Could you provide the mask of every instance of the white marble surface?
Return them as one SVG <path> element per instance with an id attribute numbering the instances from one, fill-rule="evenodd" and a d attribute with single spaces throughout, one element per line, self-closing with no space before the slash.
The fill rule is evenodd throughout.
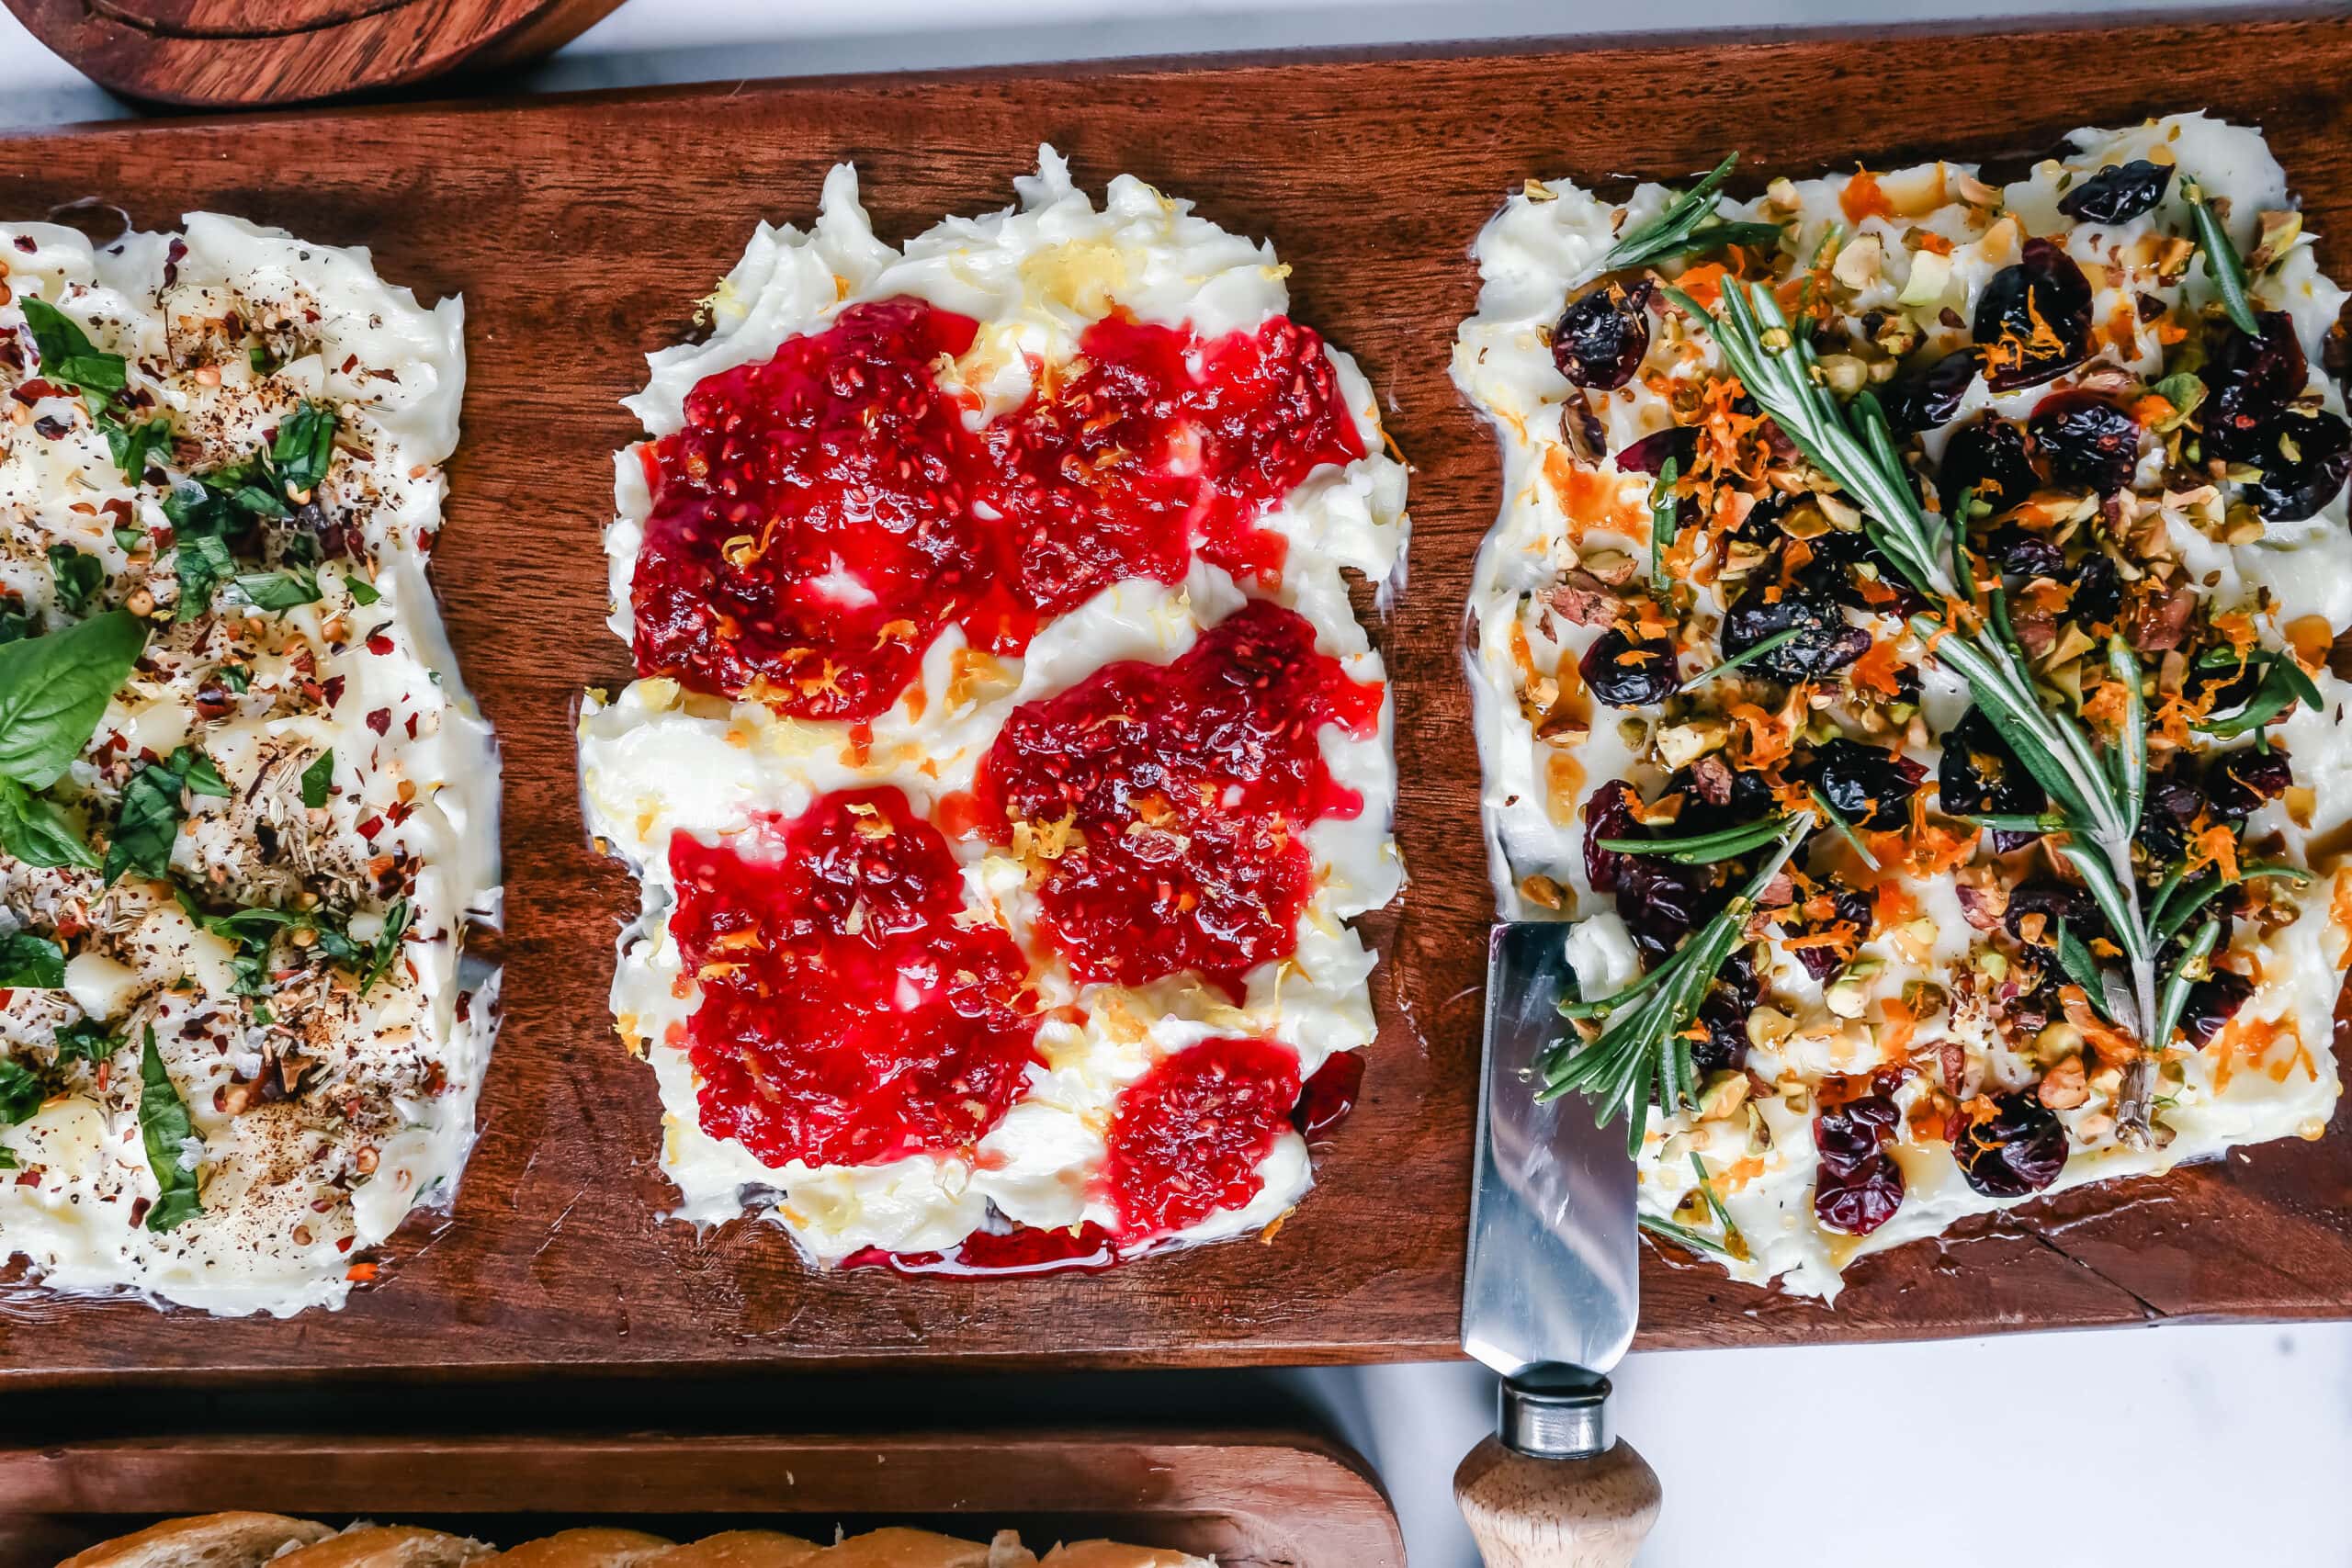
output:
<path id="1" fill-rule="evenodd" d="M 2352 1325 L 2213 1326 L 2029 1336 L 1916 1346 L 1819 1348 L 1639 1355 L 1619 1371 L 1619 1424 L 1663 1477 L 1667 1512 L 1641 1561 L 1645 1568 L 1980 1568 L 1988 1563 L 2196 1568 L 2241 1563 L 2290 1568 L 2352 1568 L 2345 1493 L 2352 1470 Z M 528 81 L 546 89 L 1124 55 L 1513 36 L 1627 25 L 1626 13 L 1563 0 L 1368 5 L 1360 0 L 632 0 Z M 1413 1568 L 1470 1568 L 1476 1560 L 1450 1502 L 1451 1468 L 1490 1423 L 1492 1384 L 1475 1366 L 1440 1365 L 1282 1374 L 1285 1382 L 1325 1409 L 1382 1470 L 1406 1523 Z M 2086 0 L 1689 0 L 1653 16 L 1670 27 L 1781 26 L 2100 9 Z M 124 112 L 0 15 L 0 127 L 97 118 Z M 2187 1 L 2133 0 L 2141 12 Z"/>

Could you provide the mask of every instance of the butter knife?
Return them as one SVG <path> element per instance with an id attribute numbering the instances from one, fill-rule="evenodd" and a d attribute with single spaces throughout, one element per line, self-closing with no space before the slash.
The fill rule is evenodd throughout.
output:
<path id="1" fill-rule="evenodd" d="M 1621 1568 L 1631 1562 L 1659 1512 L 1660 1487 L 1649 1465 L 1611 1430 L 1608 1377 L 1629 1346 L 1638 1312 L 1635 1172 L 1620 1126 L 1595 1127 L 1592 1107 L 1577 1095 L 1539 1104 L 1532 1077 L 1536 1056 L 1567 1027 L 1556 1009 L 1569 989 L 1565 923 L 1512 921 L 1491 928 L 1485 1018 L 1482 1089 L 1462 1325 L 1464 1349 L 1501 1376 L 1498 1431 L 1472 1450 L 1455 1474 L 1456 1498 L 1489 1568 Z"/>

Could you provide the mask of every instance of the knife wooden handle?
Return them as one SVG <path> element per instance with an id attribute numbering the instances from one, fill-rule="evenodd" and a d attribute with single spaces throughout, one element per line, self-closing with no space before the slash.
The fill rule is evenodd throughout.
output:
<path id="1" fill-rule="evenodd" d="M 1454 1477 L 1455 1496 L 1488 1568 L 1627 1568 L 1653 1526 L 1660 1510 L 1661 1492 L 1657 1476 L 1645 1461 L 1623 1439 L 1596 1458 L 1579 1460 L 1541 1459 L 1517 1453 L 1490 1435 L 1466 1456 Z"/>

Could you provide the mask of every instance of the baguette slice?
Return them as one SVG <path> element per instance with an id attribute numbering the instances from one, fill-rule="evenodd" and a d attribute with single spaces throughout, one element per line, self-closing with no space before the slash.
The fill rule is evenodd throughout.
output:
<path id="1" fill-rule="evenodd" d="M 237 1511 L 212 1514 L 168 1521 L 92 1547 L 60 1564 L 58 1568 L 257 1568 L 287 1546 L 318 1541 L 334 1533 L 329 1526 L 267 1513 Z"/>
<path id="2" fill-rule="evenodd" d="M 460 1568 L 492 1555 L 495 1549 L 483 1542 L 414 1527 L 362 1525 L 270 1561 L 267 1568 Z"/>
<path id="3" fill-rule="evenodd" d="M 807 1559 L 801 1568 L 1028 1568 L 1036 1561 L 1018 1545 L 1017 1538 L 1007 1531 L 991 1546 L 923 1530 L 894 1527 L 882 1529 L 844 1540 Z"/>
<path id="4" fill-rule="evenodd" d="M 1213 1561 L 1172 1550 L 1136 1547 L 1102 1540 L 1056 1545 L 1042 1561 L 1041 1568 L 1216 1568 Z"/>
<path id="5" fill-rule="evenodd" d="M 646 1568 L 799 1568 L 821 1550 L 812 1542 L 775 1531 L 747 1529 L 717 1533 L 689 1544 L 672 1546 L 646 1560 Z"/>
<path id="6" fill-rule="evenodd" d="M 674 1544 L 665 1538 L 640 1531 L 616 1528 L 594 1527 L 564 1530 L 515 1547 L 489 1561 L 499 1568 L 643 1568 L 658 1554 Z"/>

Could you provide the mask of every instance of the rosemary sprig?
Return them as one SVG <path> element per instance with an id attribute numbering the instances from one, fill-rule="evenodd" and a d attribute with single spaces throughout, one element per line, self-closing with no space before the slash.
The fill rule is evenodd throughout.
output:
<path id="1" fill-rule="evenodd" d="M 1802 635 L 1805 627 L 1791 626 L 1764 638 L 1739 653 L 1729 657 L 1683 683 L 1678 690 L 1678 694 L 1688 694 L 1726 672 L 1758 660 Z"/>
<path id="2" fill-rule="evenodd" d="M 2190 209 L 2200 249 L 2204 253 L 2206 272 L 2213 281 L 2230 320 L 2244 334 L 2257 338 L 2262 334 L 2249 299 L 2247 279 L 2244 265 L 2218 215 L 2213 211 L 2197 181 L 2183 179 L 2182 193 Z"/>
<path id="3" fill-rule="evenodd" d="M 2257 687 L 2239 712 L 2227 719 L 2196 722 L 2192 726 L 2201 733 L 2216 739 L 2227 739 L 2258 729 L 2298 701 L 2315 711 L 2324 706 L 2324 698 L 2292 655 L 2282 650 L 2267 653 L 2265 668 Z"/>
<path id="4" fill-rule="evenodd" d="M 1707 1205 L 1718 1223 L 1727 1242 L 1736 1241 L 1741 1233 L 1712 1185 L 1702 1156 L 1694 1148 L 1691 1152 L 1690 1158 L 1698 1187 Z"/>
<path id="5" fill-rule="evenodd" d="M 2005 605 L 1997 584 L 1988 592 L 1985 622 L 1946 624 L 1949 612 L 1915 615 L 1911 626 L 1971 688 L 1978 706 L 2046 793 L 2064 829 L 2059 847 L 2097 901 L 2131 967 L 2130 1027 L 2144 1040 L 2157 1020 L 2156 941 L 2144 918 L 2131 854 L 2146 788 L 2146 739 L 2137 660 L 2120 638 L 2109 640 L 2109 668 L 2129 692 L 2121 740 L 2106 757 L 2086 727 L 2051 709 L 2034 683 L 2027 659 L 2007 629 Z M 1945 605 L 1974 602 L 1973 573 L 1940 520 L 1933 525 L 1920 509 L 1877 400 L 1866 391 L 1842 409 L 1816 376 L 1811 344 L 1792 329 L 1768 288 L 1730 282 L 1723 290 L 1723 311 L 1711 313 L 1680 290 L 1665 291 L 1675 303 L 1712 326 L 1725 363 L 1804 456 L 1860 504 L 1868 536 L 1915 590 Z M 2119 1106 L 2119 1134 L 2135 1144 L 2147 1139 L 2145 1093 Z M 2093 987 L 2111 1007 L 2119 998 Z M 1964 601 L 1958 587 L 1970 578 Z"/>
<path id="6" fill-rule="evenodd" d="M 1739 155 L 1736 150 L 1698 183 L 1653 220 L 1617 241 L 1593 271 L 1603 273 L 1640 265 L 1675 254 L 1714 213 L 1716 194 L 1736 166 Z"/>
<path id="7" fill-rule="evenodd" d="M 1719 971 L 1742 939 L 1758 897 L 1792 858 L 1815 823 L 1809 812 L 1784 820 L 1776 850 L 1723 909 L 1685 941 L 1672 955 L 1627 989 L 1600 1002 L 1566 1004 L 1560 1010 L 1567 1017 L 1606 1017 L 1603 1032 L 1590 1043 L 1566 1036 L 1547 1048 L 1535 1062 L 1542 1101 L 1577 1090 L 1596 1106 L 1595 1124 L 1605 1125 L 1623 1110 L 1628 1121 L 1628 1153 L 1638 1158 L 1653 1098 L 1668 1115 L 1694 1097 L 1696 1075 L 1687 1030 Z"/>
<path id="8" fill-rule="evenodd" d="M 1654 483 L 1650 498 L 1652 515 L 1650 537 L 1650 577 L 1653 592 L 1662 600 L 1671 592 L 1671 581 L 1666 567 L 1666 552 L 1677 531 L 1679 521 L 1676 489 L 1680 468 L 1679 457 L 1669 456 L 1663 463 Z"/>
<path id="9" fill-rule="evenodd" d="M 1775 817 L 1708 833 L 1672 838 L 1634 839 L 1611 838 L 1597 840 L 1598 847 L 1619 853 L 1659 855 L 1681 864 L 1692 865 L 1712 863 L 1743 855 L 1779 839 L 1788 827 L 1787 817 Z"/>
<path id="10" fill-rule="evenodd" d="M 1636 1219 L 1639 1226 L 1695 1254 L 1705 1253 L 1729 1258 L 1736 1257 L 1729 1247 L 1700 1232 L 1666 1219 L 1647 1214 L 1637 1214 Z"/>
<path id="11" fill-rule="evenodd" d="M 1831 803 L 1816 785 L 1808 785 L 1808 795 L 1815 809 L 1831 827 L 1853 850 L 1871 871 L 1877 872 L 1883 869 L 1881 863 L 1860 838 L 1853 827 Z"/>

